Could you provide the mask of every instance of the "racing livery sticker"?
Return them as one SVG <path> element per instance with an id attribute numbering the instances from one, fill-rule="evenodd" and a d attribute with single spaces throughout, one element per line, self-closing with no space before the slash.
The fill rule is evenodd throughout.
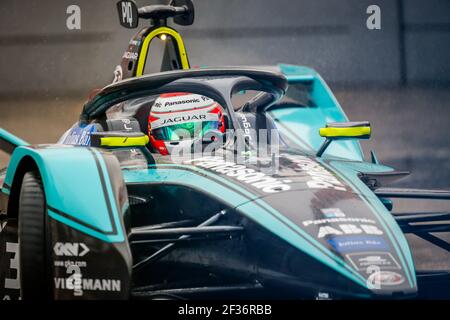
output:
<path id="1" fill-rule="evenodd" d="M 127 261 L 132 257 L 124 257 L 121 252 L 125 249 L 128 250 L 126 242 L 118 243 L 106 243 L 99 239 L 89 236 L 71 228 L 55 220 L 51 219 L 50 224 L 52 232 L 51 250 L 53 264 L 52 279 L 53 295 L 55 299 L 112 299 L 127 298 L 129 294 L 130 273 L 131 261 Z"/>
<path id="2" fill-rule="evenodd" d="M 246 113 L 240 113 L 240 118 L 243 130 L 244 138 L 248 139 L 249 141 L 253 140 L 252 133 L 254 134 L 251 124 L 248 120 L 246 115 L 244 114 Z"/>
<path id="3" fill-rule="evenodd" d="M 125 59 L 133 60 L 137 60 L 139 55 L 137 54 L 139 53 L 126 51 L 123 55 L 122 58 Z"/>
<path id="4" fill-rule="evenodd" d="M 88 247 L 83 243 L 73 243 L 67 242 L 65 243 L 61 242 L 57 242 L 54 246 L 54 253 L 58 256 L 75 256 L 82 257 L 88 253 L 90 251 Z"/>
<path id="5" fill-rule="evenodd" d="M 400 270 L 401 268 L 399 264 L 392 255 L 391 253 L 387 252 L 373 252 L 367 253 L 361 252 L 363 253 L 353 253 L 345 255 L 347 258 L 355 268 L 355 269 L 359 271 L 363 271 L 367 270 L 370 266 L 376 266 L 383 270 L 388 269 L 393 269 Z"/>
<path id="6" fill-rule="evenodd" d="M 359 252 L 363 251 L 378 250 L 389 250 L 389 245 L 383 237 L 377 236 L 338 236 L 336 237 L 332 237 L 326 240 L 333 248 L 336 252 L 341 253 Z"/>
<path id="7" fill-rule="evenodd" d="M 198 113 L 190 112 L 185 114 L 179 115 L 181 114 L 170 114 L 163 116 L 156 120 L 151 123 L 151 129 L 155 129 L 166 126 L 176 124 L 180 124 L 194 122 L 214 121 L 218 121 L 218 115 L 213 113 L 205 114 L 204 112 Z"/>
<path id="8" fill-rule="evenodd" d="M 372 284 L 372 288 L 375 289 L 380 289 L 384 286 L 397 286 L 401 284 L 405 281 L 405 278 L 400 274 L 396 272 L 390 271 L 377 271 L 372 273 L 371 273 L 369 277 L 368 278 L 368 283 Z"/>
<path id="9" fill-rule="evenodd" d="M 308 158 L 308 157 L 296 155 L 295 157 L 289 154 L 282 154 L 282 156 L 288 159 L 296 165 L 296 170 L 305 172 L 309 175 L 311 179 L 307 183 L 307 187 L 314 189 L 331 189 L 339 191 L 348 191 L 344 184 L 340 181 L 332 174 L 322 166 L 318 163 Z"/>
<path id="10" fill-rule="evenodd" d="M 136 71 L 138 63 L 137 62 L 141 50 L 143 38 L 145 37 L 145 33 L 146 29 L 143 29 L 131 39 L 127 48 L 122 57 L 120 65 L 121 69 L 121 75 L 120 80 L 125 79 L 136 76 Z"/>
<path id="11" fill-rule="evenodd" d="M 346 216 L 344 212 L 342 212 L 342 210 L 338 208 L 322 208 L 320 210 L 326 218 L 342 218 Z"/>
<path id="12" fill-rule="evenodd" d="M 216 157 L 212 156 L 210 157 L 206 157 L 198 158 L 186 161 L 185 163 L 189 163 L 199 167 L 208 169 L 218 173 L 224 174 L 229 177 L 231 177 L 239 181 L 250 185 L 260 190 L 265 193 L 275 193 L 289 190 L 290 188 L 289 184 L 292 180 L 283 180 L 272 177 L 262 172 L 260 172 L 255 169 L 248 168 L 244 165 L 240 165 L 230 161 L 226 161 L 221 157 Z"/>
<path id="13" fill-rule="evenodd" d="M 75 272 L 74 275 L 67 278 L 54 278 L 55 286 L 56 289 L 65 290 L 73 290 L 75 296 L 83 295 L 83 291 L 96 291 L 121 292 L 121 280 L 117 279 L 93 279 L 83 278 L 81 274 Z M 75 270 L 74 266 L 67 268 L 71 271 Z"/>
<path id="14" fill-rule="evenodd" d="M 382 235 L 383 231 L 376 226 L 375 227 L 376 221 L 372 219 L 353 217 L 347 217 L 343 211 L 337 208 L 323 208 L 325 209 L 320 209 L 325 218 L 320 219 L 303 221 L 303 226 L 308 227 L 313 226 L 318 228 L 317 238 L 323 238 L 332 235 L 366 234 L 373 235 Z"/>
<path id="15" fill-rule="evenodd" d="M 375 226 L 364 224 L 357 225 L 355 224 L 340 224 L 336 227 L 326 226 L 320 226 L 317 237 L 319 238 L 323 238 L 330 235 L 358 234 L 380 235 L 384 232 Z M 355 218 L 351 218 L 359 220 L 361 219 Z"/>
<path id="16" fill-rule="evenodd" d="M 83 126 L 81 126 L 77 125 L 72 128 L 65 137 L 62 143 L 64 144 L 73 145 L 77 145 L 88 146 L 90 145 L 91 137 L 91 133 L 96 132 L 97 130 L 95 124 L 91 124 Z"/>
<path id="17" fill-rule="evenodd" d="M 195 109 L 199 109 L 211 107 L 213 104 L 217 104 L 212 99 L 205 96 L 196 94 L 182 92 L 173 93 L 161 94 L 156 101 L 152 109 L 152 113 L 163 113 L 168 112 L 187 111 L 191 111 Z"/>

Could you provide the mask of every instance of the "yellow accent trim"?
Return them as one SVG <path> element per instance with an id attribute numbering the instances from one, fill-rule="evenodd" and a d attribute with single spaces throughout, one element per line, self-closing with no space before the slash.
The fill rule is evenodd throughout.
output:
<path id="1" fill-rule="evenodd" d="M 356 138 L 362 136 L 370 136 L 371 132 L 371 127 L 367 126 L 361 126 L 359 127 L 350 127 L 338 128 L 332 127 L 320 128 L 319 131 L 320 136 L 325 137 L 354 137 Z"/>
<path id="2" fill-rule="evenodd" d="M 149 137 L 146 135 L 142 135 L 144 136 L 134 137 L 102 137 L 101 140 L 100 144 L 101 146 L 110 147 L 130 147 L 143 146 L 147 145 L 149 141 Z"/>
<path id="3" fill-rule="evenodd" d="M 184 69 L 188 69 L 190 68 L 185 48 L 181 35 L 173 29 L 166 27 L 159 27 L 148 34 L 145 38 L 139 56 L 138 64 L 136 72 L 136 76 L 142 76 L 144 71 L 144 67 L 147 59 L 148 49 L 151 42 L 154 38 L 162 34 L 166 34 L 172 36 L 175 40 L 177 44 L 178 49 L 178 53 L 181 59 L 182 67 Z"/>

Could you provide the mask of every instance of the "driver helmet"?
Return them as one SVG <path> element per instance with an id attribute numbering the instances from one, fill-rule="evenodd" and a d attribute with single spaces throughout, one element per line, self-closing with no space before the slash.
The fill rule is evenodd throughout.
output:
<path id="1" fill-rule="evenodd" d="M 224 109 L 220 104 L 213 100 L 202 95 L 183 92 L 161 94 L 155 101 L 150 110 L 148 121 L 148 130 L 150 142 L 154 149 L 163 155 L 169 155 L 174 148 L 191 147 L 195 140 L 200 139 L 209 133 L 218 131 L 225 133 Z"/>

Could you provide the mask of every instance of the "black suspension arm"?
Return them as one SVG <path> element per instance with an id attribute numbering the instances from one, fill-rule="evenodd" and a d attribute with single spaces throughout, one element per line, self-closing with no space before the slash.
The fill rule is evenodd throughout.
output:
<path id="1" fill-rule="evenodd" d="M 166 255 L 174 249 L 177 243 L 170 243 L 165 246 L 148 257 L 140 261 L 133 266 L 133 271 L 139 271 L 150 263 L 161 258 L 161 257 Z M 223 210 L 218 213 L 214 215 L 202 223 L 198 225 L 198 228 L 209 226 L 217 222 L 220 218 L 226 214 L 226 210 Z M 190 237 L 190 235 L 183 235 L 178 238 L 181 239 L 185 239 Z"/>
<path id="2" fill-rule="evenodd" d="M 377 188 L 374 192 L 378 197 L 389 198 L 399 198 L 422 199 L 429 199 L 446 200 L 450 200 L 450 190 L 434 190 L 420 189 L 398 188 Z"/>

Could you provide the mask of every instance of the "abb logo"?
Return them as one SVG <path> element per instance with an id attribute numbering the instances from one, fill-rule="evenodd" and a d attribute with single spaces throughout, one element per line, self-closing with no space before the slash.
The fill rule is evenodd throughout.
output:
<path id="1" fill-rule="evenodd" d="M 89 249 L 84 243 L 74 243 L 64 242 L 66 243 L 61 242 L 57 242 L 54 247 L 54 253 L 58 256 L 64 256 L 81 257 L 85 256 L 90 250 Z"/>

